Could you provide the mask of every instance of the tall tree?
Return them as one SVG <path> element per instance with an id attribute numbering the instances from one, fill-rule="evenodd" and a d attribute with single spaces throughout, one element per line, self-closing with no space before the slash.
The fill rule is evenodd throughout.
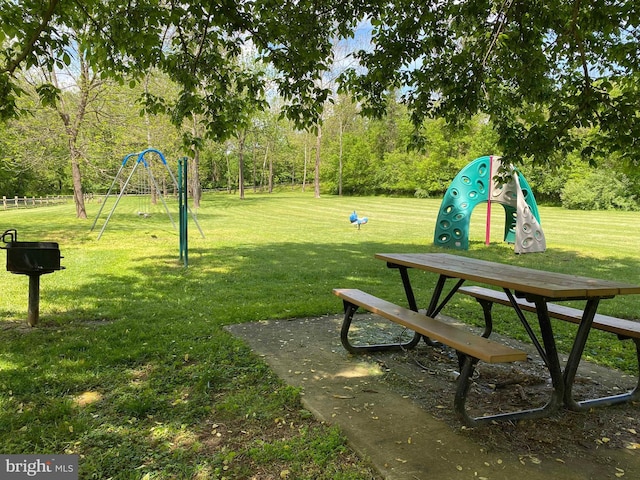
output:
<path id="1" fill-rule="evenodd" d="M 244 182 L 245 168 L 245 145 L 247 134 L 246 130 L 242 130 L 237 133 L 238 147 L 238 176 L 239 198 L 244 200 L 245 196 Z"/>
<path id="2" fill-rule="evenodd" d="M 322 125 L 318 124 L 316 128 L 316 137 L 315 158 L 314 181 L 314 197 L 319 199 L 320 195 L 320 175 L 321 155 Z"/>
<path id="3" fill-rule="evenodd" d="M 83 153 L 79 141 L 81 131 L 89 105 L 93 101 L 96 89 L 99 89 L 102 83 L 90 69 L 88 64 L 82 56 L 77 56 L 75 60 L 77 67 L 77 72 L 67 77 L 73 79 L 74 83 L 73 87 L 76 92 L 76 95 L 60 95 L 54 105 L 57 112 L 64 126 L 69 152 L 72 175 L 73 193 L 76 210 L 76 216 L 83 219 L 87 218 L 84 200 L 82 181 L 81 162 L 83 158 Z M 57 90 L 61 90 L 59 72 L 55 69 L 49 72 L 45 72 L 51 83 Z"/>

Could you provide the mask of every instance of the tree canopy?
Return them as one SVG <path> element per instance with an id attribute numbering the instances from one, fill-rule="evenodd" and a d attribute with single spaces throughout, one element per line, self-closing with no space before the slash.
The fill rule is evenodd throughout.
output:
<path id="1" fill-rule="evenodd" d="M 320 73 L 331 68 L 332 38 L 348 36 L 360 13 L 351 2 L 261 0 L 239 2 L 227 0 L 189 1 L 131 0 L 127 2 L 108 0 L 48 0 L 6 0 L 0 9 L 0 118 L 9 118 L 19 111 L 17 100 L 22 93 L 15 76 L 20 70 L 38 66 L 48 69 L 60 68 L 74 61 L 69 51 L 77 50 L 100 74 L 122 80 L 139 78 L 152 67 L 159 68 L 181 86 L 178 101 L 169 106 L 161 97 L 147 98 L 147 108 L 169 110 L 177 124 L 195 114 L 203 114 L 208 136 L 223 139 L 242 124 L 236 124 L 241 112 L 261 107 L 265 97 L 265 91 L 273 85 L 287 103 L 286 114 L 301 126 L 308 126 L 316 120 L 329 92 L 316 83 Z M 264 70 L 242 68 L 240 59 L 248 48 L 254 49 L 262 63 L 272 66 L 275 75 L 267 76 Z M 54 101 L 57 91 L 53 85 L 42 85 L 39 92 L 45 100 Z"/>
<path id="2" fill-rule="evenodd" d="M 637 2 L 609 0 L 517 0 L 427 1 L 395 0 L 390 3 L 380 1 L 380 8 L 370 12 L 373 29 L 373 48 L 357 53 L 364 71 L 351 70 L 345 79 L 373 114 L 382 110 L 381 93 L 390 88 L 402 89 L 404 99 L 412 112 L 414 124 L 418 126 L 428 116 L 442 116 L 452 124 L 463 122 L 478 112 L 486 113 L 497 130 L 504 153 L 517 159 L 534 156 L 543 163 L 558 153 L 565 153 L 580 145 L 585 156 L 619 150 L 637 162 L 640 157 L 639 77 L 640 9 Z M 586 143 L 581 136 L 590 127 L 595 127 Z"/>
<path id="3" fill-rule="evenodd" d="M 498 134 L 502 153 L 516 161 L 531 158 L 543 163 L 578 147 L 589 159 L 617 150 L 632 163 L 640 160 L 640 118 L 637 107 L 640 103 L 640 8 L 637 2 L 618 0 L 462 0 L 414 1 L 248 0 L 244 1 L 100 0 L 6 0 L 0 8 L 0 118 L 8 118 L 19 111 L 20 86 L 15 77 L 20 70 L 39 65 L 51 70 L 74 61 L 69 52 L 72 44 L 98 73 L 121 80 L 137 78 L 153 67 L 161 69 L 180 86 L 179 100 L 169 103 L 159 96 L 145 98 L 147 109 L 170 112 L 176 125 L 195 114 L 202 118 L 209 138 L 225 139 L 247 121 L 243 112 L 263 108 L 270 94 L 285 98 L 284 114 L 302 128 L 316 124 L 330 92 L 317 79 L 332 68 L 332 41 L 351 37 L 358 22 L 370 22 L 372 29 L 372 44 L 353 55 L 359 61 L 342 76 L 342 88 L 355 94 L 366 114 L 382 114 L 388 94 L 398 91 L 410 110 L 418 144 L 424 119 L 439 116 L 456 126 L 480 112 L 488 115 Z M 240 58 L 250 47 L 264 68 L 244 69 Z M 56 87 L 44 84 L 38 91 L 44 100 L 55 101 Z"/>

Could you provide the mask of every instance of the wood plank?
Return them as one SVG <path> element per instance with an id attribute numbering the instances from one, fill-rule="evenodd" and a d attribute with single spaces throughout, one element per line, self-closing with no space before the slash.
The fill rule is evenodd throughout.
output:
<path id="1" fill-rule="evenodd" d="M 619 335 L 635 338 L 640 338 L 640 322 L 618 318 L 601 314 L 596 314 L 594 318 L 593 327 L 600 330 L 607 331 Z M 506 294 L 502 292 L 478 286 L 464 286 L 457 290 L 460 293 L 469 295 L 477 298 L 502 304 L 508 306 L 512 306 Z M 578 324 L 581 322 L 583 311 L 572 307 L 548 303 L 547 307 L 550 317 Z M 516 299 L 518 304 L 523 310 L 531 312 L 536 312 L 536 305 L 523 299 Z"/>
<path id="2" fill-rule="evenodd" d="M 361 307 L 421 334 L 447 345 L 457 350 L 489 363 L 498 363 L 520 361 L 525 361 L 527 357 L 526 352 L 509 347 L 435 319 L 396 305 L 357 289 L 333 289 L 334 294 L 353 304 Z"/>
<path id="3" fill-rule="evenodd" d="M 626 283 L 545 271 L 465 257 L 458 255 L 436 253 L 426 254 L 398 254 L 378 253 L 375 257 L 388 263 L 431 272 L 455 278 L 463 279 L 510 289 L 548 298 L 578 299 L 593 297 L 609 297 L 621 294 L 640 294 L 640 286 Z"/>

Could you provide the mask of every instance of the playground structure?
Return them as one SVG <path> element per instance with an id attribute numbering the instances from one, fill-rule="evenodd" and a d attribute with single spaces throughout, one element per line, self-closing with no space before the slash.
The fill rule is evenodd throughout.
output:
<path id="1" fill-rule="evenodd" d="M 533 194 L 523 175 L 512 166 L 507 166 L 511 178 L 507 183 L 496 181 L 499 170 L 504 167 L 499 156 L 486 156 L 475 159 L 457 174 L 444 196 L 437 218 L 433 244 L 444 247 L 465 250 L 469 249 L 469 227 L 472 210 L 480 203 L 487 202 L 486 238 L 485 243 L 489 245 L 491 214 L 491 207 L 494 202 L 503 206 L 505 213 L 504 242 L 513 243 L 515 253 L 523 253 L 542 252 L 546 250 L 546 240 L 541 226 L 537 205 Z"/>
<path id="2" fill-rule="evenodd" d="M 158 149 L 150 148 L 138 153 L 130 153 L 125 156 L 115 177 L 104 199 L 91 227 L 91 231 L 93 231 L 114 188 L 119 182 L 129 160 L 137 156 L 136 160 L 124 183 L 120 187 L 118 195 L 97 237 L 98 241 L 104 232 L 121 199 L 128 192 L 127 188 L 131 185 L 132 193 L 141 197 L 149 195 L 153 192 L 161 202 L 175 230 L 176 225 L 151 167 L 151 163 L 145 157 L 148 153 L 157 155 L 171 180 L 178 196 L 180 247 L 180 259 L 184 261 L 184 265 L 188 266 L 187 218 L 190 213 L 203 239 L 204 235 L 196 218 L 187 203 L 187 159 L 183 158 L 178 161 L 178 180 L 169 167 L 163 154 Z M 150 215 L 140 203 L 137 215 L 145 217 Z M 143 171 L 138 172 L 138 181 L 133 184 L 132 180 L 140 165 L 144 167 Z"/>
<path id="3" fill-rule="evenodd" d="M 368 223 L 368 217 L 358 217 L 357 212 L 354 210 L 352 214 L 350 215 L 349 220 L 352 225 L 357 226 L 358 229 L 360 229 L 361 225 Z"/>

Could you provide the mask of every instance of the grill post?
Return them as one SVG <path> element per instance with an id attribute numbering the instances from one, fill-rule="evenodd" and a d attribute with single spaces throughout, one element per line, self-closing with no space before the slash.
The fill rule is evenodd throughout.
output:
<path id="1" fill-rule="evenodd" d="M 27 322 L 29 326 L 33 327 L 37 325 L 39 317 L 39 310 L 40 288 L 40 274 L 30 274 L 29 277 L 29 296 L 28 303 Z"/>

